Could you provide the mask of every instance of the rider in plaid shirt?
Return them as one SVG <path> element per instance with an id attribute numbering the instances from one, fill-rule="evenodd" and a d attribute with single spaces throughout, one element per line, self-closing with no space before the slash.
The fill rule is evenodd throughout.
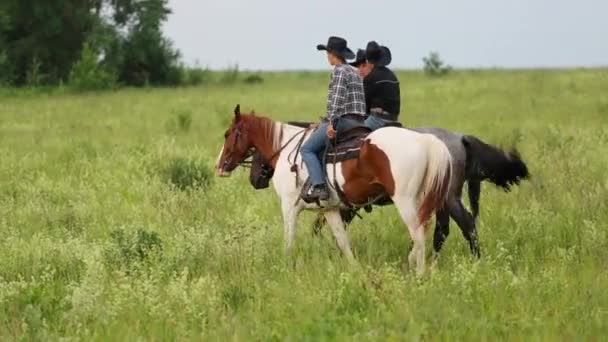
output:
<path id="1" fill-rule="evenodd" d="M 319 156 L 325 149 L 329 138 L 335 138 L 336 130 L 341 131 L 348 127 L 350 119 L 346 117 L 353 115 L 364 117 L 366 113 L 366 108 L 363 82 L 356 69 L 346 63 L 346 59 L 352 59 L 356 56 L 347 46 L 347 41 L 339 37 L 330 37 L 326 45 L 318 45 L 317 50 L 326 50 L 329 63 L 334 67 L 328 91 L 327 110 L 326 119 L 321 122 L 302 147 L 301 151 L 303 160 L 310 176 L 311 186 L 302 196 L 309 202 L 316 200 L 329 200 L 329 193 L 325 180 L 323 169 Z"/>
<path id="2" fill-rule="evenodd" d="M 345 114 L 356 114 L 365 115 L 366 109 L 364 90 L 362 80 L 357 71 L 347 64 L 340 64 L 335 66 L 329 86 L 327 105 L 327 118 L 331 121 Z"/>

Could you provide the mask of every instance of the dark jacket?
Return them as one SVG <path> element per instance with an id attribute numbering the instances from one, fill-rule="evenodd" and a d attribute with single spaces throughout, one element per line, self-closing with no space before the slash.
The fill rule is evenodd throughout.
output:
<path id="1" fill-rule="evenodd" d="M 400 89 L 399 82 L 395 75 L 391 70 L 384 66 L 377 66 L 364 78 L 364 88 L 367 111 L 369 114 L 372 108 L 381 108 L 390 114 L 390 120 L 397 120 L 400 112 Z"/>

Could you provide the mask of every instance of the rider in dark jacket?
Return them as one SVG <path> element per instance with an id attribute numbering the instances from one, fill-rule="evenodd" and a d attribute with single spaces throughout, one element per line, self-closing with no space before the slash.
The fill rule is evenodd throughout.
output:
<path id="1" fill-rule="evenodd" d="M 358 68 L 361 76 L 364 77 L 364 86 L 366 105 L 367 111 L 369 115 L 364 123 L 373 130 L 381 127 L 390 122 L 398 121 L 398 117 L 400 112 L 400 88 L 398 79 L 395 75 L 387 66 L 391 61 L 392 57 L 389 49 L 385 46 L 381 46 L 373 40 L 367 44 L 366 50 L 359 50 L 357 54 L 356 59 L 351 65 Z"/>

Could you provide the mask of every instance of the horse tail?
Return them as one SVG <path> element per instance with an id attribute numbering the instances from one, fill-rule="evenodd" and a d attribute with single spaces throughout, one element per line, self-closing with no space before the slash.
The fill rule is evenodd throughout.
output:
<path id="1" fill-rule="evenodd" d="M 466 135 L 461 138 L 467 153 L 466 169 L 467 181 L 476 180 L 479 182 L 487 179 L 494 184 L 503 188 L 504 191 L 509 192 L 513 184 L 518 185 L 522 179 L 526 179 L 530 176 L 528 169 L 525 163 L 522 159 L 517 149 L 513 148 L 507 152 L 495 146 L 490 145 L 473 136 Z"/>
<path id="2" fill-rule="evenodd" d="M 444 143 L 433 135 L 425 134 L 427 145 L 427 159 L 426 172 L 421 193 L 423 197 L 417 213 L 419 223 L 423 225 L 427 222 L 435 210 L 443 208 L 447 200 L 452 174 L 452 159 L 448 149 Z"/>

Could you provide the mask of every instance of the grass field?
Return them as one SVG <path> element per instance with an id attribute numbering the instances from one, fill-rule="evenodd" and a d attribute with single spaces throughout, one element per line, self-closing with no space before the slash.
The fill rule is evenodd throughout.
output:
<path id="1" fill-rule="evenodd" d="M 27 91 L 0 91 L 0 340 L 56 340 L 65 337 L 81 340 L 311 340 L 600 340 L 608 331 L 608 70 L 543 70 L 509 71 L 460 71 L 442 79 L 430 79 L 417 72 L 401 72 L 403 103 L 401 121 L 409 126 L 432 125 L 473 134 L 488 142 L 506 146 L 516 143 L 534 178 L 506 194 L 485 182 L 482 190 L 479 229 L 483 257 L 474 261 L 455 223 L 435 270 L 419 280 L 404 267 L 411 242 L 393 207 L 378 209 L 349 227 L 351 242 L 362 269 L 350 271 L 326 230 L 324 240 L 311 236 L 312 213 L 301 215 L 293 267 L 283 256 L 283 233 L 278 201 L 272 189 L 256 191 L 248 185 L 246 169 L 227 179 L 215 179 L 212 168 L 235 104 L 278 119 L 314 120 L 323 113 L 329 73 L 264 74 L 264 84 L 210 85 L 202 88 L 128 90 L 96 94 L 43 93 Z"/>

